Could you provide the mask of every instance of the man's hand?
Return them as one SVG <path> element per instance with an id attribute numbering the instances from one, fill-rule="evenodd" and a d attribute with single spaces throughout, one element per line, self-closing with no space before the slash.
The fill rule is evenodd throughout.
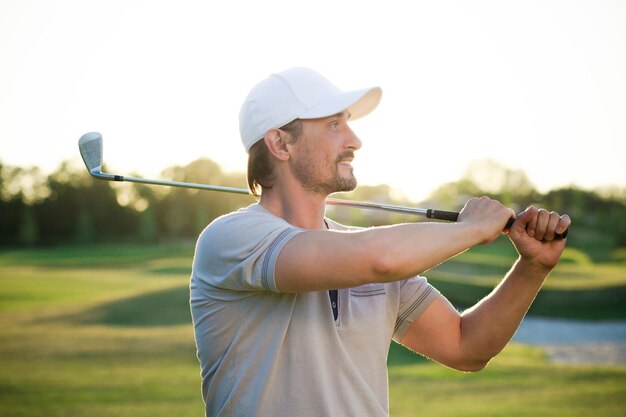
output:
<path id="1" fill-rule="evenodd" d="M 560 215 L 555 212 L 550 212 L 530 206 L 518 216 L 509 231 L 509 237 L 516 248 L 522 260 L 532 263 L 536 265 L 551 269 L 557 264 L 565 246 L 566 239 L 555 240 L 555 234 L 562 234 L 569 226 L 571 221 L 568 215 Z"/>
<path id="2" fill-rule="evenodd" d="M 515 216 L 514 211 L 495 200 L 485 197 L 479 198 L 471 198 L 464 206 L 459 215 L 458 222 L 475 225 L 480 236 L 482 236 L 481 243 L 487 243 L 496 239 L 502 232 L 509 219 Z"/>

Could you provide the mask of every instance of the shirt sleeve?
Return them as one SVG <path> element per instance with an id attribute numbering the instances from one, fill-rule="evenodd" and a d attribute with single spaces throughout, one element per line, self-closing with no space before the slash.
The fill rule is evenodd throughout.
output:
<path id="1" fill-rule="evenodd" d="M 293 237 L 303 230 L 272 216 L 255 213 L 235 213 L 216 220 L 202 232 L 197 242 L 192 271 L 192 282 L 207 295 L 211 293 L 214 297 L 222 291 L 233 292 L 267 291 L 278 292 L 274 277 L 275 265 L 281 250 Z"/>
<path id="2" fill-rule="evenodd" d="M 440 294 L 438 290 L 428 283 L 425 277 L 418 276 L 409 279 L 402 282 L 400 288 L 400 302 L 398 314 L 394 330 L 393 339 L 399 343 L 403 336 L 416 318 L 428 308 L 428 307 Z"/>

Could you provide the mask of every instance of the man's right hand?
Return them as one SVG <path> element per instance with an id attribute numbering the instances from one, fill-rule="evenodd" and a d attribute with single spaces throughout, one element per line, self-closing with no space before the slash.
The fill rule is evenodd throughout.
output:
<path id="1" fill-rule="evenodd" d="M 475 226 L 477 235 L 482 237 L 481 243 L 488 243 L 494 240 L 501 234 L 509 219 L 515 217 L 515 212 L 502 204 L 500 202 L 484 196 L 480 198 L 472 198 L 468 200 L 459 215 L 458 222 L 469 224 Z"/>

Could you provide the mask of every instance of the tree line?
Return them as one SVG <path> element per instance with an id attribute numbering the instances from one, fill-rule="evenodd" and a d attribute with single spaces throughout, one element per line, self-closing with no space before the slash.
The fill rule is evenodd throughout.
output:
<path id="1" fill-rule="evenodd" d="M 152 243 L 173 240 L 193 240 L 210 221 L 221 215 L 254 202 L 253 197 L 224 193 L 127 183 L 114 183 L 94 179 L 77 163 L 65 162 L 51 175 L 43 175 L 38 168 L 22 168 L 0 164 L 0 247 L 17 247 L 108 242 L 141 242 Z M 575 223 L 568 244 L 592 253 L 597 259 L 609 259 L 616 249 L 626 247 L 626 189 L 617 188 L 591 191 L 571 186 L 540 193 L 522 171 L 509 169 L 490 160 L 470 164 L 460 180 L 441 185 L 426 201 L 415 203 L 401 196 L 388 185 L 360 186 L 356 191 L 336 197 L 400 205 L 459 210 L 470 196 L 488 195 L 519 211 L 532 204 L 569 214 Z M 172 166 L 161 173 L 163 179 L 239 187 L 246 187 L 245 173 L 225 173 L 219 165 L 208 159 L 198 159 L 185 166 Z M 329 216 L 347 224 L 367 226 L 417 220 L 411 216 L 376 211 L 329 207 Z"/>
<path id="2" fill-rule="evenodd" d="M 89 175 L 83 167 L 65 161 L 58 170 L 48 176 L 43 176 L 37 168 L 26 169 L 0 165 L 0 246 L 33 246 L 106 242 L 153 242 L 194 238 L 210 220 L 222 214 L 252 202 L 250 197 L 211 192 L 125 183 L 114 183 L 95 179 Z M 245 185 L 245 179 L 240 175 L 224 173 L 217 164 L 207 159 L 199 159 L 184 167 L 174 166 L 162 172 L 164 178 L 181 181 L 239 186 Z"/>

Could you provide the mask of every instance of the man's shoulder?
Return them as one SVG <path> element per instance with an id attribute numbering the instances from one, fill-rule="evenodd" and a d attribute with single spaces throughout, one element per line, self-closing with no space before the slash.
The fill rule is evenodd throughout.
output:
<path id="1" fill-rule="evenodd" d="M 291 225 L 283 219 L 275 216 L 270 213 L 257 203 L 221 216 L 212 221 L 201 233 L 200 239 L 206 240 L 206 239 L 222 241 L 233 238 L 237 239 L 249 239 L 256 235 L 265 235 L 277 230 L 281 230 L 296 227 Z"/>
<path id="2" fill-rule="evenodd" d="M 280 223 L 285 221 L 284 220 L 274 216 L 261 207 L 258 203 L 251 205 L 223 215 L 218 217 L 211 222 L 207 227 L 212 229 L 226 226 L 230 227 L 236 224 L 251 222 L 276 222 Z"/>

